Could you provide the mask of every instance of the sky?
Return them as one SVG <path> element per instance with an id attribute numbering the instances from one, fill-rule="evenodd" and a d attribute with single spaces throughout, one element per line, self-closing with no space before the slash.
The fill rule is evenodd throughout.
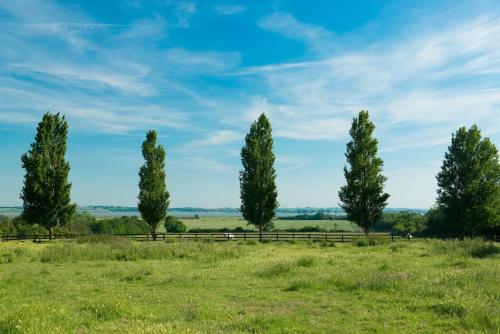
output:
<path id="1" fill-rule="evenodd" d="M 167 183 L 172 207 L 239 207 L 240 150 L 251 123 L 263 112 L 269 116 L 273 129 L 279 203 L 281 207 L 338 207 L 338 190 L 344 183 L 345 147 L 351 122 L 360 110 L 367 109 L 376 126 L 375 135 L 379 142 L 379 154 L 384 161 L 385 189 L 390 194 L 389 207 L 430 208 L 436 199 L 436 176 L 453 133 L 458 127 L 476 124 L 498 147 L 500 136 L 500 4 L 497 0 L 451 1 L 367 0 L 338 1 L 326 0 L 216 1 L 135 0 L 113 1 L 0 0 L 0 206 L 21 205 L 19 195 L 23 180 L 20 158 L 33 140 L 37 123 L 46 111 L 65 114 L 70 128 L 67 157 L 71 165 L 72 200 L 80 205 L 137 205 L 138 170 L 142 162 L 140 147 L 148 129 L 157 129 L 160 142 L 167 151 Z"/>

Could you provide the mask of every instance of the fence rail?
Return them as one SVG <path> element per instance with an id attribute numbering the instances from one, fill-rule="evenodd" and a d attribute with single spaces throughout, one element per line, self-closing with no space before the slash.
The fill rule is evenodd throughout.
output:
<path id="1" fill-rule="evenodd" d="M 262 232 L 262 240 L 269 241 L 311 240 L 315 241 L 322 240 L 336 242 L 349 242 L 360 237 L 364 237 L 364 233 L 346 233 L 296 232 Z M 211 239 L 215 241 L 248 240 L 259 240 L 261 237 L 258 232 L 235 233 L 229 232 L 215 232 L 213 233 L 157 233 L 157 240 L 161 241 L 169 239 Z M 48 241 L 49 235 L 2 235 L 0 238 L 1 241 L 18 241 L 25 240 L 37 242 Z M 152 241 L 151 234 L 111 234 L 114 236 L 128 238 L 139 241 Z M 74 239 L 80 237 L 87 237 L 90 235 L 53 235 L 53 240 L 70 239 Z M 395 239 L 402 238 L 399 236 L 391 235 L 390 233 L 372 233 L 371 236 Z"/>
<path id="2" fill-rule="evenodd" d="M 314 232 L 264 232 L 262 235 L 262 241 L 279 241 L 304 240 L 321 241 L 321 240 L 340 243 L 349 242 L 365 236 L 363 233 L 347 232 L 338 233 L 332 232 L 328 233 Z M 249 240 L 260 240 L 260 235 L 256 232 L 237 233 L 227 232 L 216 232 L 212 233 L 157 233 L 157 241 L 177 239 L 183 240 L 210 239 L 214 241 Z M 0 238 L 1 242 L 12 241 L 31 241 L 36 242 L 49 241 L 49 235 L 2 235 Z M 111 234 L 114 236 L 128 238 L 138 241 L 152 241 L 151 234 Z M 394 235 L 389 233 L 373 232 L 369 236 L 381 238 L 390 238 L 392 241 L 404 239 L 404 236 Z M 73 239 L 81 237 L 87 237 L 90 235 L 53 235 L 53 240 L 69 239 Z M 494 235 L 479 236 L 484 240 L 500 242 L 500 236 Z M 440 239 L 456 239 L 456 236 L 441 236 Z"/>

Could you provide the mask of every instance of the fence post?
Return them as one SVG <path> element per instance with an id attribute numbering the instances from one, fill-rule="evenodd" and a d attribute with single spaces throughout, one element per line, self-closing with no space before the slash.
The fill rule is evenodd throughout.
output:
<path id="1" fill-rule="evenodd" d="M 392 232 L 391 235 L 391 241 L 394 242 L 394 236 Z"/>
<path id="2" fill-rule="evenodd" d="M 311 239 L 311 234 L 309 232 L 309 239 Z"/>
<path id="3" fill-rule="evenodd" d="M 341 234 L 341 243 L 344 243 L 344 234 Z"/>
<path id="4" fill-rule="evenodd" d="M 279 238 L 279 234 L 277 233 L 276 233 L 276 240 L 277 242 Z"/>

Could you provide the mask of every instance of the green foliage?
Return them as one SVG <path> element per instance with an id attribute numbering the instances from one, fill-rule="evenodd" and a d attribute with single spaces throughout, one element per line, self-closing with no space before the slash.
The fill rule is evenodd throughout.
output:
<path id="1" fill-rule="evenodd" d="M 26 172 L 21 197 L 23 201 L 23 219 L 31 224 L 38 224 L 47 228 L 51 236 L 54 227 L 66 225 L 75 211 L 75 205 L 70 205 L 70 196 L 71 184 L 67 181 L 70 168 L 69 164 L 65 159 L 68 126 L 64 116 L 46 113 L 37 128 L 37 133 L 29 151 L 21 157 L 22 165 Z"/>
<path id="2" fill-rule="evenodd" d="M 139 201 L 138 205 L 138 209 L 143 219 L 147 222 L 151 229 L 153 240 L 156 240 L 156 230 L 160 222 L 164 220 L 166 216 L 169 203 L 169 194 L 166 189 L 165 160 L 165 150 L 161 145 L 157 145 L 157 136 L 156 131 L 152 130 L 147 133 L 146 138 L 142 145 L 142 153 L 146 163 L 140 168 L 139 175 L 140 178 L 139 185 L 140 192 L 138 197 Z"/>
<path id="3" fill-rule="evenodd" d="M 93 234 L 143 234 L 149 232 L 149 226 L 142 220 L 135 216 L 123 216 L 113 218 L 105 219 L 93 222 L 90 226 L 90 228 Z"/>
<path id="4" fill-rule="evenodd" d="M 187 228 L 185 224 L 180 220 L 177 218 L 173 216 L 168 216 L 165 220 L 165 230 L 170 233 L 182 233 L 186 232 Z"/>
<path id="5" fill-rule="evenodd" d="M 411 212 L 407 211 L 400 211 L 402 212 L 388 213 L 384 213 L 379 221 L 373 225 L 373 230 L 382 231 L 389 231 L 396 235 L 405 235 L 410 232 L 413 235 L 421 235 L 426 232 L 427 224 L 427 217 L 418 213 Z"/>
<path id="6" fill-rule="evenodd" d="M 75 213 L 71 219 L 66 226 L 69 234 L 80 235 L 84 235 L 93 233 L 92 226 L 97 223 L 96 218 L 88 213 Z"/>
<path id="7" fill-rule="evenodd" d="M 18 232 L 17 231 L 12 221 L 9 217 L 0 215 L 0 235 L 14 235 Z"/>
<path id="8" fill-rule="evenodd" d="M 245 139 L 245 145 L 242 149 L 241 154 L 241 159 L 243 168 L 240 172 L 240 189 L 241 205 L 240 210 L 244 218 L 251 224 L 255 225 L 261 234 L 263 231 L 272 227 L 272 220 L 275 215 L 275 210 L 278 206 L 277 197 L 277 190 L 275 182 L 276 172 L 274 167 L 275 157 L 273 151 L 273 142 L 271 126 L 269 121 L 265 114 L 261 114 L 258 120 L 252 124 L 250 130 Z"/>
<path id="9" fill-rule="evenodd" d="M 463 126 L 452 136 L 452 140 L 444 159 L 441 170 L 437 176 L 438 186 L 438 197 L 437 202 L 443 216 L 444 229 L 451 233 L 458 235 L 476 235 L 493 231 L 500 232 L 500 167 L 497 147 L 487 138 L 481 138 L 480 130 L 474 125 L 468 130 Z"/>
<path id="10" fill-rule="evenodd" d="M 353 119 L 352 126 L 350 132 L 352 139 L 347 145 L 346 159 L 350 167 L 344 167 L 344 173 L 347 184 L 341 187 L 339 193 L 339 197 L 342 203 L 340 205 L 347 214 L 348 218 L 362 228 L 367 235 L 371 227 L 374 224 L 381 218 L 383 208 L 386 206 L 389 195 L 383 192 L 383 189 L 386 178 L 381 174 L 382 170 L 383 162 L 377 155 L 378 145 L 377 140 L 372 137 L 375 126 L 369 119 L 368 111 L 360 111 L 358 118 Z"/>

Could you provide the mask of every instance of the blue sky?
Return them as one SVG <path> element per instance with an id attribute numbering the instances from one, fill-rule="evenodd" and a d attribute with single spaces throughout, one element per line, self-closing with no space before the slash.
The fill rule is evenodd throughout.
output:
<path id="1" fill-rule="evenodd" d="M 148 129 L 155 128 L 167 152 L 167 179 L 172 206 L 239 207 L 239 152 L 250 123 L 262 112 L 269 114 L 274 130 L 280 204 L 284 207 L 307 206 L 338 206 L 338 188 L 344 183 L 342 170 L 350 122 L 359 110 L 368 109 L 375 123 L 381 158 L 385 160 L 386 189 L 391 195 L 389 206 L 428 208 L 434 203 L 436 186 L 435 178 L 452 133 L 457 127 L 476 123 L 497 146 L 500 138 L 500 5 L 499 1 L 382 1 L 301 1 L 192 1 L 154 0 L 102 1 L 0 0 L 0 206 L 18 205 L 23 175 L 19 159 L 32 141 L 36 125 L 46 110 L 66 114 L 70 127 L 68 158 L 71 164 L 72 199 L 79 204 L 136 205 L 138 172 L 141 163 L 140 146 Z"/>

